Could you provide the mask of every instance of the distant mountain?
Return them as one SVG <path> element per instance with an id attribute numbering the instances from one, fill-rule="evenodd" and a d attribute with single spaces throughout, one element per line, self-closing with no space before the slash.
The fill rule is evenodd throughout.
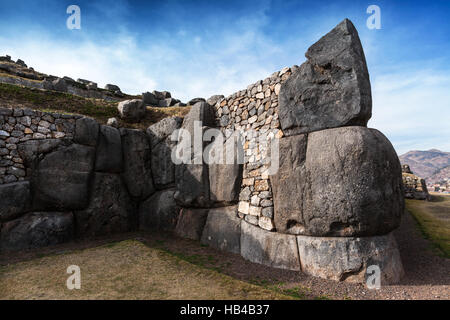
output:
<path id="1" fill-rule="evenodd" d="M 435 149 L 431 149 L 427 151 L 410 151 L 400 156 L 399 156 L 401 164 L 408 164 L 410 167 L 413 173 L 422 178 L 427 179 L 427 182 L 434 182 L 429 179 L 436 173 L 440 170 L 446 167 L 450 166 L 450 152 L 445 152 Z"/>
<path id="2" fill-rule="evenodd" d="M 427 182 L 433 183 L 443 181 L 446 177 L 446 179 L 450 179 L 450 165 L 439 170 L 429 177 L 427 178 Z"/>

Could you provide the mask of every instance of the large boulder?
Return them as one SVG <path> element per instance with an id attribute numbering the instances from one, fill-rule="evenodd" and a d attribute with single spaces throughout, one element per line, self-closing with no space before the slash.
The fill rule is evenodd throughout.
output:
<path id="1" fill-rule="evenodd" d="M 180 128 L 183 122 L 183 119 L 179 117 L 169 117 L 164 119 L 148 127 L 146 131 L 150 139 L 151 147 L 155 146 L 161 142 L 165 141 L 175 130 Z"/>
<path id="2" fill-rule="evenodd" d="M 35 165 L 37 160 L 45 154 L 50 152 L 54 150 L 66 141 L 59 139 L 43 139 L 41 140 L 29 140 L 21 143 L 17 145 L 18 151 L 26 166 L 31 168 Z"/>
<path id="3" fill-rule="evenodd" d="M 141 203 L 139 210 L 139 229 L 146 231 L 173 231 L 177 225 L 178 217 L 180 209 L 176 203 L 174 197 L 175 190 L 165 190 L 156 193 L 148 199 Z"/>
<path id="4" fill-rule="evenodd" d="M 122 139 L 123 161 L 123 178 L 130 194 L 135 198 L 146 199 L 155 192 L 152 176 L 151 165 L 151 148 L 146 134 L 140 130 L 128 129 L 124 129 L 120 129 Z"/>
<path id="5" fill-rule="evenodd" d="M 120 132 L 118 129 L 108 126 L 103 126 L 103 124 L 100 128 L 96 157 L 95 167 L 96 171 L 105 172 L 118 173 L 122 171 L 123 164 L 122 147 Z"/>
<path id="6" fill-rule="evenodd" d="M 309 134 L 306 161 L 308 184 L 308 190 L 303 217 L 308 235 L 323 236 L 331 235 L 336 236 L 369 236 L 386 234 L 395 229 L 399 226 L 404 207 L 401 170 L 399 159 L 393 147 L 387 138 L 379 131 L 362 127 L 345 127 L 316 132 Z"/>
<path id="7" fill-rule="evenodd" d="M 207 219 L 208 213 L 208 209 L 193 209 L 181 208 L 180 212 L 175 230 L 175 234 L 180 237 L 189 239 L 194 240 L 200 240 Z"/>
<path id="8" fill-rule="evenodd" d="M 89 186 L 93 170 L 95 158 L 95 149 L 92 147 L 84 146 L 77 144 L 73 144 L 68 147 L 62 148 L 46 155 L 39 163 L 33 173 L 32 177 L 33 207 L 37 210 L 42 210 L 46 209 L 51 210 L 68 211 L 72 210 L 83 209 L 87 206 L 89 199 Z"/>
<path id="9" fill-rule="evenodd" d="M 305 193 L 307 189 L 306 172 L 305 162 L 306 158 L 307 135 L 298 135 L 290 137 L 286 137 L 279 140 L 279 169 L 275 175 L 270 176 L 275 211 L 274 220 L 277 231 L 282 233 L 299 234 L 304 233 L 303 208 L 305 200 Z"/>
<path id="10" fill-rule="evenodd" d="M 158 100 L 155 96 L 155 95 L 149 92 L 144 92 L 146 93 L 142 93 L 142 99 L 144 103 L 144 104 L 153 106 L 157 106 L 158 104 Z"/>
<path id="11" fill-rule="evenodd" d="M 83 210 L 74 212 L 76 224 L 76 233 L 77 237 L 90 237 L 125 232 L 134 230 L 137 225 L 137 216 L 135 213 L 134 207 L 125 187 L 119 175 L 115 174 L 101 173 L 95 173 L 95 175 L 92 186 L 90 202 L 87 208 Z"/>
<path id="12" fill-rule="evenodd" d="M 154 90 L 152 93 L 157 100 L 163 100 L 169 98 L 171 98 L 171 93 L 167 91 L 162 91 L 162 92 Z"/>
<path id="13" fill-rule="evenodd" d="M 99 124 L 93 119 L 84 117 L 77 120 L 75 128 L 74 141 L 79 144 L 91 146 L 96 146 L 99 133 Z"/>
<path id="14" fill-rule="evenodd" d="M 31 210 L 31 200 L 30 185 L 29 181 L 22 181 L 8 184 L 0 185 L 0 222 L 14 219 L 22 214 L 27 212 Z"/>
<path id="15" fill-rule="evenodd" d="M 199 102 L 192 107 L 190 111 L 184 119 L 180 134 L 184 133 L 188 137 L 179 137 L 179 144 L 188 146 L 185 151 L 190 155 L 190 163 L 185 163 L 177 164 L 175 170 L 175 179 L 177 190 L 175 198 L 182 206 L 205 207 L 209 206 L 210 202 L 209 180 L 208 167 L 203 158 L 203 149 L 197 151 L 195 140 L 200 141 L 200 146 L 204 148 L 203 135 L 204 131 L 210 126 L 214 126 L 214 111 L 211 106 L 204 102 Z M 188 143 L 180 142 L 183 138 L 190 139 Z"/>
<path id="16" fill-rule="evenodd" d="M 368 267 L 375 266 L 380 269 L 381 285 L 385 285 L 397 283 L 400 280 L 404 273 L 399 253 L 395 239 L 392 233 L 382 236 L 354 238 L 342 237 L 320 237 L 298 236 L 297 239 L 299 250 L 302 272 L 318 277 L 340 281 L 365 283 L 367 279 L 374 272 Z"/>
<path id="17" fill-rule="evenodd" d="M 217 103 L 218 102 L 225 98 L 223 95 L 214 95 L 212 96 L 206 100 L 207 103 L 212 106 L 215 106 Z"/>
<path id="18" fill-rule="evenodd" d="M 118 110 L 121 118 L 131 122 L 137 122 L 142 119 L 145 115 L 146 111 L 146 107 L 142 100 L 140 99 L 132 99 L 134 100 L 129 100 L 121 101 L 118 105 Z"/>
<path id="19" fill-rule="evenodd" d="M 58 78 L 52 81 L 52 83 L 51 88 L 56 91 L 65 92 L 67 92 L 68 89 L 68 85 L 65 79 L 59 78 Z"/>
<path id="20" fill-rule="evenodd" d="M 306 53 L 307 60 L 282 84 L 279 95 L 279 118 L 283 131 L 286 136 L 342 126 L 353 125 L 365 126 L 370 118 L 372 105 L 370 81 L 364 54 L 358 34 L 351 21 L 345 19 L 331 31 L 310 47 Z"/>
<path id="21" fill-rule="evenodd" d="M 70 241 L 73 239 L 73 217 L 72 213 L 49 212 L 39 212 L 28 214 L 20 218 L 4 223 L 1 228 L 0 237 L 0 251 L 3 252 L 21 250 L 47 246 Z"/>
<path id="22" fill-rule="evenodd" d="M 106 90 L 114 92 L 119 91 L 121 91 L 119 87 L 116 85 L 111 84 L 107 84 L 105 87 Z"/>
<path id="23" fill-rule="evenodd" d="M 376 130 L 363 127 L 344 127 L 314 132 L 308 135 L 307 147 L 305 151 L 305 136 L 297 136 L 282 139 L 280 145 L 280 168 L 277 174 L 271 177 L 275 209 L 274 217 L 277 230 L 282 232 L 315 236 L 368 236 L 386 234 L 398 227 L 404 207 L 400 164 L 394 149 L 386 137 Z"/>
<path id="24" fill-rule="evenodd" d="M 231 206 L 227 207 L 219 208 L 209 210 L 209 211 L 205 226 L 202 233 L 201 242 L 206 245 L 222 250 L 239 254 L 240 252 L 241 219 L 237 216 L 237 206 Z"/>
<path id="25" fill-rule="evenodd" d="M 243 163 L 244 153 L 242 141 L 238 140 L 233 134 L 223 145 L 221 144 L 213 143 L 211 148 L 209 149 L 210 153 L 218 154 L 222 151 L 222 159 L 217 159 L 219 163 L 209 163 L 208 174 L 209 172 L 210 194 L 210 200 L 220 205 L 227 205 L 235 203 L 239 200 L 239 195 L 241 187 L 243 171 Z"/>
<path id="26" fill-rule="evenodd" d="M 182 122 L 182 118 L 176 117 L 169 118 L 166 118 L 150 126 L 147 130 L 147 134 L 149 138 L 152 150 L 152 169 L 154 182 L 157 189 L 164 189 L 173 186 L 175 181 L 175 165 L 171 158 L 172 152 L 172 148 L 174 148 L 176 143 L 171 140 L 171 135 L 176 129 L 180 128 Z"/>
<path id="27" fill-rule="evenodd" d="M 300 271 L 300 263 L 296 239 L 294 235 L 290 235 L 267 231 L 244 221 L 241 221 L 241 236 L 240 240 L 241 252 L 242 257 L 252 262 L 262 264 L 276 268 Z"/>

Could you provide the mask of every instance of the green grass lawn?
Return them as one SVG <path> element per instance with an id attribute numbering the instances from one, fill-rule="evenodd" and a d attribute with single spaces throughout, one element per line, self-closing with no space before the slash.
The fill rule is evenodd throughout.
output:
<path id="1" fill-rule="evenodd" d="M 443 257 L 450 258 L 450 196 L 438 195 L 433 195 L 431 201 L 406 199 L 406 208 L 412 215 L 418 223 L 423 235 L 433 243 L 436 253 Z"/>

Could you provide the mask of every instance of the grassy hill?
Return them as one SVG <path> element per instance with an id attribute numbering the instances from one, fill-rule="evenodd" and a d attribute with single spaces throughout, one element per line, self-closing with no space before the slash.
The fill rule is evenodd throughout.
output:
<path id="1" fill-rule="evenodd" d="M 144 119 L 139 123 L 129 123 L 120 119 L 117 108 L 117 102 L 111 102 L 100 99 L 85 98 L 67 93 L 37 89 L 9 84 L 0 83 L 0 106 L 14 108 L 28 108 L 48 112 L 55 112 L 65 114 L 78 114 L 94 118 L 100 123 L 105 124 L 108 119 L 115 116 L 119 121 L 119 126 L 140 129 L 145 129 L 150 125 L 166 117 L 173 116 L 177 116 L 184 117 L 189 111 L 191 107 L 168 107 L 164 108 L 154 107 L 147 107 L 147 113 Z"/>

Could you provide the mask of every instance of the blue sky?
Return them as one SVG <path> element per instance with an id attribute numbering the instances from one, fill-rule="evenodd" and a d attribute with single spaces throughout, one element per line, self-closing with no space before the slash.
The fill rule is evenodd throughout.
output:
<path id="1" fill-rule="evenodd" d="M 352 20 L 358 30 L 365 51 L 372 84 L 373 102 L 373 116 L 368 125 L 382 131 L 391 141 L 399 154 L 412 150 L 424 150 L 434 148 L 450 152 L 450 1 L 253 1 L 87 1 L 70 0 L 12 1 L 0 0 L 0 55 L 10 54 L 14 59 L 21 58 L 30 66 L 45 73 L 93 80 L 103 86 L 107 83 L 118 84 L 126 93 L 138 93 L 155 90 L 170 90 L 172 95 L 185 101 L 198 96 L 206 98 L 214 94 L 230 94 L 286 66 L 299 65 L 305 60 L 304 55 L 307 48 L 346 17 Z M 66 29 L 67 7 L 76 3 L 81 9 L 81 30 Z M 373 4 L 381 8 L 381 30 L 371 30 L 366 27 L 367 7 Z"/>

